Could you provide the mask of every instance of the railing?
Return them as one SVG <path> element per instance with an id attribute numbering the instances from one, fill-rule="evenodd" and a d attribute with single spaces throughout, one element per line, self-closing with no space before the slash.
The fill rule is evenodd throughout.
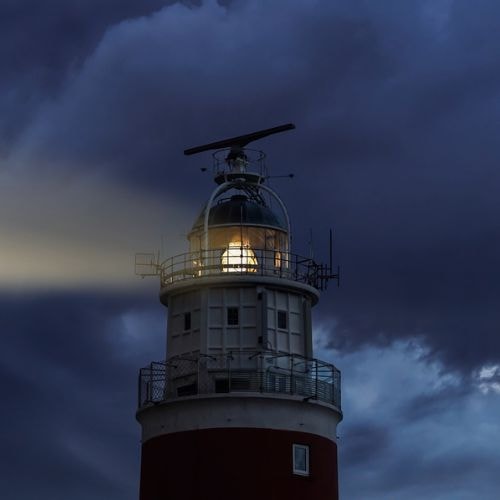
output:
<path id="1" fill-rule="evenodd" d="M 165 260 L 158 267 L 158 273 L 160 274 L 162 286 L 167 286 L 176 282 L 188 279 L 210 276 L 246 275 L 284 278 L 310 285 L 320 290 L 324 288 L 328 278 L 326 266 L 316 264 L 313 260 L 288 252 L 282 252 L 274 250 L 258 249 L 243 247 L 231 247 L 231 255 L 227 255 L 228 249 L 215 249 L 184 253 Z"/>
<path id="2" fill-rule="evenodd" d="M 231 148 L 224 148 L 213 153 L 213 172 L 215 176 L 236 173 L 240 170 L 242 172 L 253 172 L 263 178 L 267 178 L 268 174 L 265 162 L 266 155 L 262 151 L 248 148 L 244 148 L 245 159 L 241 158 L 237 158 L 228 162 L 227 158 L 231 151 Z"/>
<path id="3" fill-rule="evenodd" d="M 330 364 L 314 359 L 305 358 L 301 356 L 271 351 L 240 351 L 212 356 L 199 354 L 172 358 L 165 362 L 153 362 L 147 367 L 141 369 L 139 374 L 138 401 L 139 408 L 188 396 L 223 393 L 244 392 L 293 395 L 302 397 L 306 400 L 315 400 L 334 405 L 340 410 L 340 371 Z"/>

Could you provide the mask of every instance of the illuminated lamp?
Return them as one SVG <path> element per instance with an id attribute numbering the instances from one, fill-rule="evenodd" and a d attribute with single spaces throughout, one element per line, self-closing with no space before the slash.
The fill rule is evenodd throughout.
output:
<path id="1" fill-rule="evenodd" d="M 222 253 L 221 262 L 223 272 L 256 272 L 257 260 L 253 251 L 248 245 L 244 245 L 240 242 L 230 242 L 228 248 Z"/>

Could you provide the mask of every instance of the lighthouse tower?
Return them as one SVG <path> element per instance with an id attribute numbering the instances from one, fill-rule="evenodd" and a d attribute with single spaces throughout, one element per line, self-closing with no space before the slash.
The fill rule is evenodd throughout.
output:
<path id="1" fill-rule="evenodd" d="M 265 136 L 295 128 L 290 124 L 187 150 L 186 155 L 220 148 L 214 155 L 214 178 L 217 185 L 188 235 L 189 251 L 160 262 L 146 253 L 136 256 L 136 272 L 141 275 L 158 275 L 161 283 L 160 300 L 169 309 L 165 361 L 156 361 L 140 370 L 137 419 L 142 427 L 142 451 L 140 500 L 257 500 L 338 500 L 336 428 L 342 417 L 340 402 L 340 372 L 332 365 L 314 358 L 312 346 L 311 310 L 329 279 L 338 277 L 330 267 L 292 253 L 290 242 L 290 223 L 285 205 L 276 193 L 267 186 L 263 153 L 245 148 L 249 143 Z"/>

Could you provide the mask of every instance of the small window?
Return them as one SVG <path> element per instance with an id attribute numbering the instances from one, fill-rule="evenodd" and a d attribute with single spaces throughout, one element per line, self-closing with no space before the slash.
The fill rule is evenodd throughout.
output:
<path id="1" fill-rule="evenodd" d="M 287 329 L 287 311 L 279 310 L 277 313 L 277 320 L 278 328 L 281 329 Z"/>
<path id="2" fill-rule="evenodd" d="M 293 444 L 293 473 L 298 475 L 309 476 L 309 446 L 307 445 Z"/>
<path id="3" fill-rule="evenodd" d="M 227 310 L 227 325 L 234 326 L 240 325 L 239 324 L 239 311 L 238 307 L 228 307 Z"/>
<path id="4" fill-rule="evenodd" d="M 185 314 L 184 312 L 184 330 L 190 330 L 191 328 L 191 314 L 190 312 L 186 312 Z"/>

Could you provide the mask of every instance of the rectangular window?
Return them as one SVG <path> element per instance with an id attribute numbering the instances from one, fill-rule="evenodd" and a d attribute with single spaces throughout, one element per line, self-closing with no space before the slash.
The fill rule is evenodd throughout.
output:
<path id="1" fill-rule="evenodd" d="M 186 312 L 185 314 L 184 312 L 184 331 L 192 329 L 191 328 L 191 314 L 190 312 Z"/>
<path id="2" fill-rule="evenodd" d="M 279 329 L 287 329 L 287 311 L 282 310 L 278 310 L 277 313 L 277 324 Z"/>
<path id="3" fill-rule="evenodd" d="M 231 326 L 235 326 L 239 325 L 239 311 L 238 307 L 228 307 L 227 310 L 227 325 Z"/>
<path id="4" fill-rule="evenodd" d="M 298 475 L 309 476 L 309 446 L 307 445 L 293 444 L 293 473 Z"/>

